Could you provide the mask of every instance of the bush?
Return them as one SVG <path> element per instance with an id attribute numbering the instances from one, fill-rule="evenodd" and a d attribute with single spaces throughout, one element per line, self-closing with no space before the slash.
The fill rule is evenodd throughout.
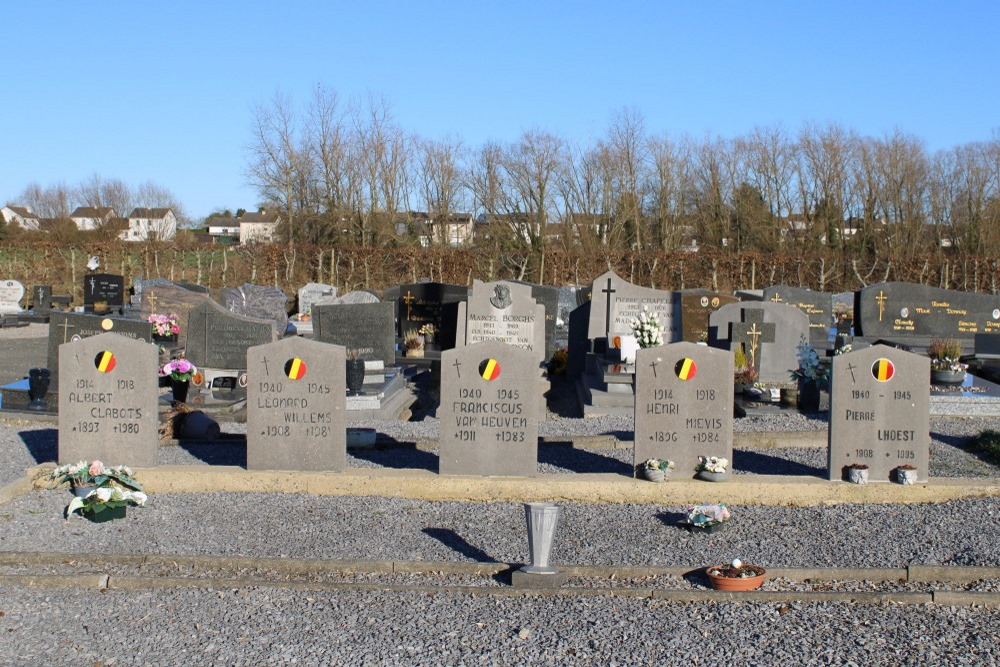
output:
<path id="1" fill-rule="evenodd" d="M 981 455 L 985 460 L 994 465 L 1000 465 L 1000 431 L 989 429 L 984 431 L 971 441 L 970 446 L 971 451 Z"/>

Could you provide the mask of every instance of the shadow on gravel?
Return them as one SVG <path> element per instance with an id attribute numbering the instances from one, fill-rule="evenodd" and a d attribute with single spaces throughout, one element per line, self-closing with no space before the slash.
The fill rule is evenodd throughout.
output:
<path id="1" fill-rule="evenodd" d="M 578 473 L 613 473 L 625 475 L 631 477 L 633 473 L 632 466 L 628 463 L 600 454 L 595 451 L 575 448 L 567 444 L 550 443 L 538 448 L 538 463 L 547 464 Z"/>
<path id="2" fill-rule="evenodd" d="M 368 461 L 384 468 L 397 469 L 419 469 L 437 473 L 439 466 L 439 458 L 437 454 L 419 449 L 412 443 L 397 442 L 386 446 L 380 444 L 371 449 L 356 449 L 352 448 L 348 450 L 348 458 Z"/>
<path id="3" fill-rule="evenodd" d="M 679 530 L 684 530 L 679 524 L 687 518 L 686 513 L 676 512 L 662 512 L 657 514 L 657 518 L 665 525 L 669 527 L 673 527 Z"/>
<path id="4" fill-rule="evenodd" d="M 733 468 L 744 472 L 762 475 L 794 475 L 826 477 L 826 469 L 797 462 L 757 452 L 750 452 L 742 450 L 733 450 Z"/>
<path id="5" fill-rule="evenodd" d="M 57 461 L 58 457 L 58 429 L 41 429 L 43 430 L 22 431 L 18 433 L 24 443 L 27 450 L 37 464 Z"/>
<path id="6" fill-rule="evenodd" d="M 963 435 L 952 435 L 931 431 L 930 436 L 933 443 L 940 443 L 941 445 L 948 446 L 963 452 L 987 465 L 994 467 L 998 467 L 998 463 L 996 459 L 980 449 L 977 445 L 977 441 L 976 437 Z M 933 445 L 932 448 L 932 464 L 934 463 L 933 458 Z"/>
<path id="7" fill-rule="evenodd" d="M 497 563 L 497 560 L 481 549 L 471 544 L 452 529 L 434 528 L 423 528 L 422 532 L 440 542 L 445 546 L 462 555 L 476 562 L 487 563 Z"/>
<path id="8" fill-rule="evenodd" d="M 178 445 L 192 456 L 209 465 L 230 466 L 236 466 L 246 468 L 247 464 L 246 444 L 245 438 L 235 439 L 225 439 L 213 442 L 193 441 L 180 441 Z"/>

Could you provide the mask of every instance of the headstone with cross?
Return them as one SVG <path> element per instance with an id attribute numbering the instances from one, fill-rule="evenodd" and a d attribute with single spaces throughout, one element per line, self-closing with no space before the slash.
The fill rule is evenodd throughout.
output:
<path id="1" fill-rule="evenodd" d="M 93 273 L 85 276 L 83 280 L 83 287 L 84 305 L 86 309 L 93 310 L 96 306 L 103 304 L 112 309 L 124 306 L 124 277 L 116 274 L 103 274 Z"/>
<path id="2" fill-rule="evenodd" d="M 444 351 L 441 356 L 441 396 L 438 417 L 440 421 L 440 474 L 479 475 L 533 476 L 537 474 L 538 428 L 541 401 L 536 356 L 530 351 L 495 341 L 488 341 Z"/>
<path id="3" fill-rule="evenodd" d="M 827 292 L 817 291 L 786 285 L 779 285 L 766 288 L 763 293 L 764 301 L 779 303 L 785 303 L 796 307 L 803 311 L 809 317 L 809 339 L 814 348 L 821 349 L 830 347 L 830 331 L 833 324 L 833 295 Z"/>
<path id="4" fill-rule="evenodd" d="M 895 472 L 902 464 L 916 467 L 918 481 L 926 481 L 928 477 L 929 447 L 930 363 L 928 358 L 884 345 L 877 345 L 834 357 L 832 367 L 828 462 L 829 480 L 845 479 L 845 467 L 854 464 L 868 465 L 870 482 L 895 481 Z"/>
<path id="5" fill-rule="evenodd" d="M 250 347 L 246 357 L 247 379 L 247 470 L 329 471 L 340 472 L 346 468 L 346 431 L 345 350 L 343 346 L 318 342 L 299 337 L 290 337 L 274 343 Z"/>
<path id="6" fill-rule="evenodd" d="M 635 430 L 634 465 L 639 466 L 649 458 L 667 459 L 675 463 L 674 475 L 681 479 L 691 478 L 699 456 L 719 456 L 732 460 L 733 428 L 733 355 L 726 351 L 688 342 L 682 342 L 659 347 L 642 349 L 637 354 L 635 379 Z"/>
<path id="7" fill-rule="evenodd" d="M 656 313 L 662 326 L 664 343 L 679 341 L 681 337 L 679 313 L 675 316 L 675 301 L 672 292 L 638 286 L 621 278 L 611 270 L 597 278 L 592 285 L 592 294 L 588 336 L 591 340 L 606 337 L 611 339 L 616 335 L 631 334 L 630 322 L 645 309 L 649 312 Z"/>
<path id="8" fill-rule="evenodd" d="M 35 285 L 32 290 L 32 309 L 37 313 L 47 313 L 51 310 L 52 302 L 52 285 Z"/>
<path id="9" fill-rule="evenodd" d="M 407 332 L 419 330 L 424 324 L 432 324 L 437 332 L 437 344 L 443 349 L 454 346 L 458 303 L 468 299 L 468 290 L 467 286 L 432 282 L 424 282 L 398 285 L 388 288 L 383 295 L 383 301 L 396 302 L 397 337 L 403 338 Z"/>
<path id="10" fill-rule="evenodd" d="M 60 374 L 58 459 L 61 464 L 98 459 L 109 465 L 126 465 L 134 467 L 152 467 L 157 465 L 159 443 L 157 401 L 157 378 L 158 354 L 156 346 L 113 333 L 103 333 L 59 346 L 59 376 Z"/>
<path id="11" fill-rule="evenodd" d="M 54 311 L 50 313 L 47 362 L 51 375 L 53 388 L 59 387 L 59 374 L 60 346 L 66 343 L 77 342 L 87 338 L 107 333 L 114 333 L 148 343 L 152 341 L 152 325 L 146 321 L 115 317 L 110 317 L 79 313 Z"/>
<path id="12" fill-rule="evenodd" d="M 737 345 L 743 345 L 747 358 L 758 370 L 760 382 L 782 383 L 790 381 L 792 371 L 798 367 L 797 346 L 802 338 L 808 340 L 809 318 L 799 309 L 785 304 L 768 301 L 731 303 L 723 306 L 709 315 L 709 345 L 733 351 Z"/>

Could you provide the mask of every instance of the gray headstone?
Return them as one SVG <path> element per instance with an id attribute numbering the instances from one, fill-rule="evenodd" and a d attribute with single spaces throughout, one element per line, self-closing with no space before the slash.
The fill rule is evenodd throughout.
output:
<path id="1" fill-rule="evenodd" d="M 630 322 L 642 312 L 643 307 L 658 315 L 663 331 L 663 340 L 664 344 L 681 340 L 680 317 L 675 317 L 673 296 L 672 292 L 637 286 L 632 284 L 616 275 L 613 271 L 608 271 L 595 280 L 592 287 L 591 312 L 587 336 L 592 339 L 632 333 Z"/>
<path id="2" fill-rule="evenodd" d="M 832 366 L 828 466 L 830 480 L 842 480 L 845 466 L 856 463 L 869 465 L 869 482 L 890 482 L 892 470 L 907 463 L 916 467 L 919 481 L 927 481 L 929 454 L 929 385 L 930 363 L 928 358 L 884 345 L 874 346 L 834 357 Z"/>
<path id="3" fill-rule="evenodd" d="M 804 312 L 809 319 L 809 341 L 816 349 L 829 347 L 830 330 L 833 324 L 833 295 L 830 293 L 783 285 L 767 287 L 763 294 L 763 300 L 776 303 L 783 303 L 796 307 Z"/>
<path id="4" fill-rule="evenodd" d="M 545 358 L 544 306 L 535 302 L 530 285 L 503 281 L 484 283 L 476 280 L 465 310 L 465 337 L 459 337 L 462 345 L 494 340 L 532 351 L 539 362 Z"/>
<path id="5" fill-rule="evenodd" d="M 54 385 L 58 386 L 60 349 L 63 344 L 73 342 L 107 333 L 115 333 L 125 337 L 148 343 L 152 342 L 152 326 L 147 321 L 69 312 L 52 312 L 50 316 L 48 342 L 47 361 L 51 376 L 55 380 Z M 156 346 L 150 346 L 156 351 Z"/>
<path id="6" fill-rule="evenodd" d="M 733 351 L 742 342 L 748 361 L 758 370 L 760 382 L 790 382 L 791 372 L 798 367 L 797 350 L 801 337 L 808 336 L 808 317 L 797 308 L 783 304 L 766 301 L 747 303 L 742 302 L 727 304 L 709 315 L 709 345 Z"/>
<path id="7" fill-rule="evenodd" d="M 233 313 L 211 301 L 205 301 L 189 311 L 186 357 L 198 367 L 241 370 L 245 368 L 247 349 L 275 341 L 278 337 L 275 321 L 244 317 Z"/>
<path id="8" fill-rule="evenodd" d="M 709 321 L 709 315 L 728 303 L 734 303 L 739 300 L 734 296 L 725 294 L 697 290 L 680 294 L 680 306 L 682 337 L 684 341 L 691 342 L 707 341 L 708 337 Z"/>
<path id="9" fill-rule="evenodd" d="M 100 302 L 104 302 L 109 306 L 124 306 L 124 277 L 116 274 L 99 274 L 95 273 L 84 276 L 83 285 L 84 304 L 92 306 Z"/>
<path id="10" fill-rule="evenodd" d="M 247 466 L 249 470 L 344 471 L 346 464 L 346 396 L 344 348 L 297 337 L 292 337 L 274 343 L 252 347 L 247 351 Z"/>
<path id="11" fill-rule="evenodd" d="M 157 402 L 158 386 L 158 354 L 155 346 L 112 333 L 106 333 L 62 345 L 59 349 L 60 384 L 59 399 L 59 462 L 65 464 L 97 459 L 109 465 L 124 465 L 138 467 L 156 467 L 159 443 Z"/>
<path id="12" fill-rule="evenodd" d="M 287 308 L 288 300 L 284 292 L 276 287 L 255 285 L 250 283 L 245 283 L 237 288 L 227 288 L 220 290 L 220 301 L 227 309 L 236 314 L 252 318 L 273 320 L 279 326 L 278 331 L 283 334 L 288 324 Z"/>
<path id="13" fill-rule="evenodd" d="M 857 295 L 855 334 L 868 338 L 904 341 L 908 338 L 937 338 L 952 337 L 971 342 L 977 333 L 1000 333 L 1000 295 L 977 294 L 943 289 L 910 283 L 886 282 L 865 287 Z"/>
<path id="14" fill-rule="evenodd" d="M 322 297 L 327 296 L 336 296 L 338 289 L 334 286 L 320 283 L 310 282 L 303 286 L 298 291 L 298 313 L 301 315 L 311 314 L 313 305 Z"/>
<path id="15" fill-rule="evenodd" d="M 164 284 L 158 283 L 142 287 L 141 291 L 140 312 L 143 320 L 153 313 L 164 315 L 174 314 L 178 315 L 178 322 L 180 330 L 177 341 L 178 347 L 185 347 L 188 335 L 188 319 L 190 311 L 200 304 L 213 301 L 209 295 L 184 289 L 168 283 Z"/>
<path id="16" fill-rule="evenodd" d="M 652 457 L 675 461 L 675 474 L 681 479 L 692 478 L 699 456 L 725 457 L 732 462 L 733 432 L 733 355 L 727 351 L 689 342 L 683 342 L 652 348 L 640 349 L 636 356 L 634 466 Z"/>
<path id="17" fill-rule="evenodd" d="M 497 342 L 485 342 L 442 351 L 440 403 L 438 414 L 440 421 L 440 474 L 532 476 L 537 475 L 538 421 L 541 402 L 537 360 L 532 352 Z"/>
<path id="18" fill-rule="evenodd" d="M 11 314 L 21 312 L 20 301 L 23 298 L 25 291 L 24 285 L 16 280 L 5 280 L 0 282 L 0 314 Z"/>
<path id="19" fill-rule="evenodd" d="M 390 302 L 332 305 L 315 305 L 312 310 L 313 340 L 345 346 L 347 355 L 356 354 L 364 360 L 382 360 L 387 366 L 395 363 L 394 304 Z"/>
<path id="20" fill-rule="evenodd" d="M 187 281 L 188 280 L 181 280 L 176 283 L 177 286 L 189 291 L 208 295 L 212 293 L 209 287 Z"/>

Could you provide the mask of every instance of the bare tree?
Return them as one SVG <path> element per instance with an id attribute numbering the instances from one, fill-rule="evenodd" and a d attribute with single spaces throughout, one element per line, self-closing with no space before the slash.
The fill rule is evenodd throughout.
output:
<path id="1" fill-rule="evenodd" d="M 419 179 L 423 204 L 428 214 L 433 221 L 437 237 L 434 241 L 443 245 L 449 242 L 447 235 L 450 217 L 462 206 L 464 191 L 462 187 L 462 166 L 463 148 L 460 139 L 449 137 L 439 141 L 428 140 L 419 142 Z"/>

